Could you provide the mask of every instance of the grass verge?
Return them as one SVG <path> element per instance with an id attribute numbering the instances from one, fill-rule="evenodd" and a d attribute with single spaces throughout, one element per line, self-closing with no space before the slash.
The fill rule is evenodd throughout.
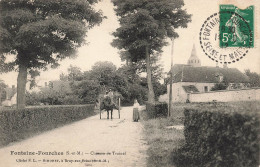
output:
<path id="1" fill-rule="evenodd" d="M 185 140 L 184 138 L 183 129 L 174 128 L 174 127 L 183 126 L 183 121 L 184 113 L 183 115 L 184 107 L 187 105 L 181 104 L 174 104 L 173 108 L 172 115 L 170 118 L 166 118 L 148 119 L 145 111 L 141 111 L 141 123 L 143 124 L 145 137 L 148 145 L 147 155 L 148 155 L 147 163 L 147 167 L 175 167 L 172 163 L 171 156 L 172 158 L 171 153 L 175 150 L 181 147 Z"/>

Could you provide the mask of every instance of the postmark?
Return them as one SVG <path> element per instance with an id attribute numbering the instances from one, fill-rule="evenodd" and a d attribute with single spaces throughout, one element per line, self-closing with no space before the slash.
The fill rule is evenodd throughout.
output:
<path id="1" fill-rule="evenodd" d="M 254 35 L 253 26 L 249 25 L 251 24 L 250 20 L 244 18 L 237 12 L 236 8 L 232 8 L 233 11 L 229 11 L 230 5 L 217 13 L 215 13 L 208 17 L 204 22 L 200 30 L 199 38 L 201 47 L 204 53 L 211 59 L 216 62 L 225 64 L 229 64 L 234 63 L 244 58 L 249 51 L 250 48 L 254 47 L 254 38 L 253 40 Z"/>

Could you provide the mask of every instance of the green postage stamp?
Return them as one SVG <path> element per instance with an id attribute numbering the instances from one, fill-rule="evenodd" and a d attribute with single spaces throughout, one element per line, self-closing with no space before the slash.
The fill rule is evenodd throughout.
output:
<path id="1" fill-rule="evenodd" d="M 254 21 L 256 16 L 254 15 L 255 11 L 255 5 L 249 5 L 245 8 L 240 8 L 235 5 L 231 4 L 219 4 L 219 11 L 209 16 L 203 23 L 200 30 L 199 37 L 200 43 L 202 50 L 209 58 L 218 63 L 227 64 L 234 63 L 242 59 L 248 54 L 249 50 L 255 48 L 256 42 L 258 42 L 254 39 L 255 35 L 255 25 Z"/>
<path id="2" fill-rule="evenodd" d="M 249 47 L 254 47 L 254 6 L 250 6 L 245 9 L 240 9 L 237 7 L 233 5 L 220 5 L 219 20 L 220 18 L 219 31 L 219 39 L 220 37 L 219 43 L 220 47 L 246 47 L 251 48 Z"/>

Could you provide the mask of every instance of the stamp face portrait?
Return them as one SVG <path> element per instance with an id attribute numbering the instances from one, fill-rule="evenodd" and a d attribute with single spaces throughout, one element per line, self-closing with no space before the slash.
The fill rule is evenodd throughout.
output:
<path id="1" fill-rule="evenodd" d="M 201 47 L 206 56 L 207 56 L 214 61 L 223 64 L 229 64 L 234 63 L 242 59 L 249 51 L 249 49 L 254 47 L 254 6 L 250 6 L 246 9 L 242 10 L 238 8 L 233 5 L 220 5 L 220 11 L 209 16 L 204 22 L 200 30 L 199 37 Z"/>

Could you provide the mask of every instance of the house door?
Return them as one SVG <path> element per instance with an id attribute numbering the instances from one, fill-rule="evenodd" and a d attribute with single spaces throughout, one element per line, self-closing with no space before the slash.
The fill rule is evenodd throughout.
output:
<path id="1" fill-rule="evenodd" d="M 208 86 L 204 86 L 204 92 L 208 92 Z"/>

